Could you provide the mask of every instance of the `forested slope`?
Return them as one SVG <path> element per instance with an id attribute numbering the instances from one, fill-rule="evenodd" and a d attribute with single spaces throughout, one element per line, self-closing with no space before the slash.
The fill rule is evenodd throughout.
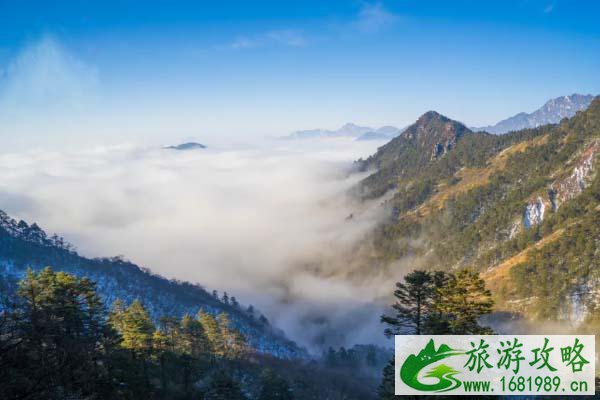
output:
<path id="1" fill-rule="evenodd" d="M 306 352 L 273 328 L 265 317 L 252 308 L 241 307 L 234 299 L 209 293 L 202 286 L 185 282 L 166 279 L 121 258 L 88 259 L 77 254 L 74 248 L 57 235 L 50 237 L 35 224 L 29 225 L 23 221 L 17 222 L 0 210 L 0 282 L 4 290 L 10 292 L 15 290 L 17 280 L 22 279 L 28 267 L 38 271 L 46 266 L 52 266 L 55 270 L 68 272 L 81 277 L 87 277 L 96 283 L 98 292 L 104 302 L 109 308 L 116 299 L 121 299 L 128 305 L 138 298 L 155 321 L 164 316 L 169 315 L 181 317 L 186 314 L 195 315 L 200 308 L 215 315 L 221 312 L 227 313 L 235 326 L 248 338 L 251 346 L 260 351 L 282 358 L 305 357 Z"/>
<path id="2" fill-rule="evenodd" d="M 381 268 L 390 268 L 391 262 L 408 256 L 426 268 L 452 270 L 466 267 L 481 271 L 495 297 L 497 311 L 507 311 L 529 318 L 566 320 L 578 323 L 595 318 L 600 298 L 600 271 L 598 267 L 600 250 L 600 176 L 597 172 L 600 152 L 600 98 L 596 98 L 588 109 L 558 124 L 523 130 L 500 136 L 471 132 L 459 123 L 428 112 L 403 134 L 378 150 L 376 154 L 357 163 L 364 170 L 373 169 L 374 173 L 361 182 L 357 190 L 365 199 L 388 193 L 385 204 L 390 210 L 390 218 L 365 242 L 374 247 L 374 261 Z"/>

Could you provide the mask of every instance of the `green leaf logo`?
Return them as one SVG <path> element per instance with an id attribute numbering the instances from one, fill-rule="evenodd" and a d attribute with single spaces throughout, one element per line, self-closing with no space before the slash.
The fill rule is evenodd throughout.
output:
<path id="1" fill-rule="evenodd" d="M 419 373 L 426 367 L 448 357 L 465 354 L 463 350 L 455 350 L 444 344 L 442 344 L 436 351 L 434 342 L 432 338 L 424 348 L 416 355 L 410 354 L 400 368 L 400 379 L 407 385 L 414 389 L 429 392 L 444 392 L 456 389 L 461 385 L 461 382 L 453 376 L 460 372 L 444 364 L 440 364 L 425 373 L 425 377 L 432 378 L 437 378 L 438 382 L 433 384 L 424 384 L 418 380 Z"/>

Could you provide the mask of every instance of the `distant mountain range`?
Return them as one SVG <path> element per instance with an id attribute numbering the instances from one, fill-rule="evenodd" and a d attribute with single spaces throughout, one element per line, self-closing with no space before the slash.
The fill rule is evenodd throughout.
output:
<path id="1" fill-rule="evenodd" d="M 494 125 L 470 128 L 475 132 L 483 131 L 496 134 L 503 134 L 513 131 L 535 128 L 544 125 L 559 123 L 562 119 L 573 117 L 577 112 L 587 109 L 594 98 L 593 95 L 572 94 L 555 98 L 548 101 L 540 108 L 531 113 L 521 112 Z M 406 128 L 401 129 L 393 126 L 384 126 L 376 129 L 351 123 L 347 123 L 337 130 L 316 129 L 296 131 L 281 138 L 288 140 L 343 137 L 353 138 L 358 141 L 379 140 L 390 140 L 400 135 Z"/>
<path id="2" fill-rule="evenodd" d="M 360 126 L 352 123 L 347 123 L 337 130 L 331 130 L 317 129 L 296 131 L 289 135 L 282 138 L 283 139 L 292 140 L 305 139 L 326 138 L 347 137 L 362 141 L 371 140 L 389 140 L 401 133 L 401 129 L 391 126 L 386 126 L 376 129 L 369 127 Z"/>
<path id="3" fill-rule="evenodd" d="M 165 149 L 176 150 L 182 150 L 180 151 L 199 149 L 204 149 L 208 146 L 195 142 L 187 142 L 178 145 L 166 146 Z"/>
<path id="4" fill-rule="evenodd" d="M 501 121 L 494 125 L 476 128 L 471 128 L 475 131 L 484 131 L 496 134 L 502 134 L 523 129 L 535 128 L 539 126 L 559 123 L 562 119 L 573 117 L 578 111 L 582 111 L 588 108 L 594 97 L 590 95 L 573 94 L 569 96 L 563 96 L 552 99 L 548 101 L 539 109 L 529 114 L 524 112 L 519 113 L 511 117 Z"/>

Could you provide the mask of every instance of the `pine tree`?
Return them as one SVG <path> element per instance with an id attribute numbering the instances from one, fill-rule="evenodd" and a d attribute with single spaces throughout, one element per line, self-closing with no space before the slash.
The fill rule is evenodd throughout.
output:
<path id="1" fill-rule="evenodd" d="M 291 389 L 287 381 L 281 377 L 275 374 L 272 370 L 268 368 L 261 373 L 261 389 L 258 400 L 292 400 L 294 397 Z"/>
<path id="2" fill-rule="evenodd" d="M 397 283 L 397 290 L 393 293 L 399 301 L 392 306 L 397 313 L 394 317 L 385 316 L 381 318 L 382 322 L 387 323 L 390 327 L 385 330 L 386 335 L 407 333 L 406 328 L 417 334 L 429 333 L 438 334 L 485 334 L 492 333 L 490 328 L 479 326 L 479 318 L 483 315 L 491 313 L 493 304 L 490 291 L 485 288 L 485 282 L 480 278 L 478 273 L 465 270 L 459 271 L 456 275 L 439 272 L 432 273 L 418 270 L 405 276 L 405 283 Z M 381 386 L 378 391 L 379 397 L 386 400 L 394 398 L 394 364 L 393 360 L 384 368 Z"/>
<path id="3" fill-rule="evenodd" d="M 366 360 L 366 362 L 367 366 L 371 367 L 375 367 L 377 364 L 377 355 L 374 346 L 370 345 L 367 351 Z"/>
<path id="4" fill-rule="evenodd" d="M 126 310 L 112 310 L 109 320 L 121 336 L 121 347 L 130 351 L 132 366 L 131 370 L 125 373 L 129 373 L 126 378 L 134 380 L 142 380 L 145 391 L 150 391 L 149 362 L 152 349 L 152 342 L 155 328 L 148 314 L 139 300 L 135 300 Z M 138 378 L 138 372 L 136 369 L 138 365 L 141 369 L 141 378 Z"/>
<path id="5" fill-rule="evenodd" d="M 165 335 L 167 348 L 170 352 L 175 352 L 175 347 L 178 340 L 180 322 L 177 318 L 170 316 L 162 316 L 159 321 L 160 331 Z"/>
<path id="6" fill-rule="evenodd" d="M 485 281 L 479 277 L 479 273 L 467 270 L 461 270 L 456 275 L 452 275 L 438 291 L 439 297 L 434 304 L 434 309 L 447 326 L 447 330 L 438 333 L 465 334 L 492 334 L 491 328 L 480 326 L 479 321 L 481 316 L 491 313 L 493 308 L 493 301 L 491 297 L 491 293 L 485 286 Z"/>
<path id="7" fill-rule="evenodd" d="M 147 353 L 151 349 L 154 326 L 147 312 L 144 308 L 139 300 L 135 300 L 121 315 L 116 315 L 110 320 L 122 324 L 114 326 L 122 337 L 122 347 L 140 353 Z"/>
<path id="8" fill-rule="evenodd" d="M 395 392 L 395 381 L 394 360 L 392 359 L 384 368 L 382 376 L 382 382 L 378 389 L 378 395 L 379 399 L 384 400 L 392 400 L 396 399 Z"/>
<path id="9" fill-rule="evenodd" d="M 235 358 L 238 359 L 246 357 L 250 352 L 251 350 L 248 344 L 246 337 L 238 330 L 233 330 L 233 341 L 231 349 L 231 358 Z"/>
<path id="10" fill-rule="evenodd" d="M 182 319 L 180 325 L 179 345 L 183 353 L 187 354 L 193 357 L 197 357 L 203 354 L 207 354 L 210 350 L 210 346 L 208 338 L 200 321 L 186 314 Z"/>
<path id="11" fill-rule="evenodd" d="M 118 332 L 122 332 L 124 328 L 124 318 L 126 307 L 121 299 L 117 298 L 113 303 L 109 315 L 108 320 L 110 325 Z"/>
<path id="12" fill-rule="evenodd" d="M 158 361 L 159 366 L 160 370 L 160 375 L 161 387 L 163 391 L 166 391 L 167 385 L 166 362 L 166 356 L 171 347 L 169 341 L 169 337 L 165 333 L 160 330 L 156 330 L 154 333 L 152 338 L 153 352 Z"/>
<path id="13" fill-rule="evenodd" d="M 253 305 L 249 305 L 246 310 L 246 312 L 253 320 L 255 316 L 255 310 Z"/>
<path id="14" fill-rule="evenodd" d="M 212 378 L 210 383 L 205 393 L 204 398 L 206 400 L 245 400 L 246 398 L 243 394 L 238 383 L 223 371 L 217 371 Z"/>
<path id="15" fill-rule="evenodd" d="M 419 335 L 425 332 L 427 320 L 431 312 L 432 303 L 436 295 L 437 285 L 442 284 L 443 280 L 439 274 L 432 274 L 431 272 L 420 270 L 416 270 L 404 276 L 404 282 L 397 282 L 394 294 L 398 301 L 392 305 L 395 315 L 391 316 L 383 315 L 380 320 L 390 326 L 385 331 L 386 336 L 390 336 L 396 334 L 402 334 L 413 333 Z"/>
<path id="16" fill-rule="evenodd" d="M 325 362 L 328 367 L 333 367 L 337 366 L 337 356 L 336 351 L 332 348 L 334 347 L 329 347 L 327 352 L 324 356 Z"/>
<path id="17" fill-rule="evenodd" d="M 217 320 L 221 338 L 222 338 L 224 355 L 229 358 L 233 358 L 235 339 L 235 333 L 230 327 L 229 317 L 226 313 L 222 312 L 217 316 Z"/>
<path id="18" fill-rule="evenodd" d="M 219 325 L 217 321 L 213 315 L 202 310 L 200 310 L 198 314 L 197 318 L 200 322 L 203 328 L 209 343 L 212 354 L 219 356 L 224 356 L 225 351 L 225 347 L 224 342 Z"/>
<path id="19" fill-rule="evenodd" d="M 110 397 L 111 390 L 109 371 L 106 367 L 112 350 L 113 336 L 105 321 L 105 310 L 95 290 L 95 284 L 85 278 L 79 278 L 63 272 L 55 272 L 50 268 L 46 268 L 35 274 L 31 269 L 20 283 L 17 292 L 20 299 L 12 310 L 3 309 L 2 315 L 8 323 L 1 326 L 0 337 L 4 340 L 10 340 L 8 349 L 3 347 L 1 361 L 0 376 L 3 398 L 56 398 L 60 396 L 88 397 L 93 394 Z"/>

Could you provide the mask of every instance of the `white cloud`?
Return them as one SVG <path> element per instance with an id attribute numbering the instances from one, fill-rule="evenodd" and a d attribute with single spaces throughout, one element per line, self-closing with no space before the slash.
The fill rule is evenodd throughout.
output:
<path id="1" fill-rule="evenodd" d="M 76 130 L 71 128 L 84 126 L 88 128 L 92 125 L 89 121 L 90 110 L 97 108 L 99 98 L 99 82 L 97 70 L 76 57 L 57 40 L 50 36 L 46 36 L 24 48 L 5 66 L 4 71 L 0 76 L 0 132 L 7 134 L 5 146 L 11 147 L 17 144 L 47 142 L 51 133 L 56 134 L 51 140 L 56 140 L 68 136 L 67 132 Z M 73 136 L 77 136 L 73 131 Z"/>
<path id="2" fill-rule="evenodd" d="M 253 36 L 241 36 L 237 38 L 231 43 L 231 47 L 236 49 L 253 48 L 274 45 L 280 45 L 290 47 L 303 47 L 309 44 L 302 31 L 293 29 L 284 29 L 282 30 L 275 30 L 269 31 Z"/>
<path id="3" fill-rule="evenodd" d="M 25 48 L 7 67 L 0 83 L 0 104 L 3 112 L 11 112 L 15 113 L 37 111 L 48 112 L 48 108 L 54 109 L 63 108 L 76 108 L 89 101 L 95 94 L 98 82 L 96 70 L 70 54 L 59 42 L 50 36 L 47 36 Z"/>
<path id="4" fill-rule="evenodd" d="M 378 3 L 363 3 L 359 12 L 357 20 L 354 23 L 358 30 L 365 33 L 374 33 L 392 25 L 397 21 L 398 17 L 387 10 L 382 3 L 376 2 Z"/>
<path id="5" fill-rule="evenodd" d="M 381 308 L 380 298 L 391 292 L 393 279 L 381 271 L 363 273 L 368 267 L 355 253 L 356 243 L 383 216 L 379 203 L 357 204 L 344 194 L 361 176 L 346 174 L 352 160 L 372 153 L 379 143 L 334 139 L 325 141 L 289 142 L 276 141 L 263 148 L 181 152 L 128 146 L 95 149 L 82 152 L 30 152 L 0 155 L 0 209 L 62 234 L 88 256 L 108 256 L 120 254 L 165 276 L 198 282 L 208 287 L 228 290 L 245 302 L 255 303 L 294 338 L 311 345 L 326 330 L 347 332 L 339 343 L 383 339 L 377 319 Z"/>
<path id="6" fill-rule="evenodd" d="M 277 30 L 271 31 L 266 34 L 267 37 L 276 42 L 287 46 L 298 47 L 303 47 L 307 45 L 307 39 L 303 36 L 302 32 L 295 30 L 288 29 L 286 30 Z"/>

